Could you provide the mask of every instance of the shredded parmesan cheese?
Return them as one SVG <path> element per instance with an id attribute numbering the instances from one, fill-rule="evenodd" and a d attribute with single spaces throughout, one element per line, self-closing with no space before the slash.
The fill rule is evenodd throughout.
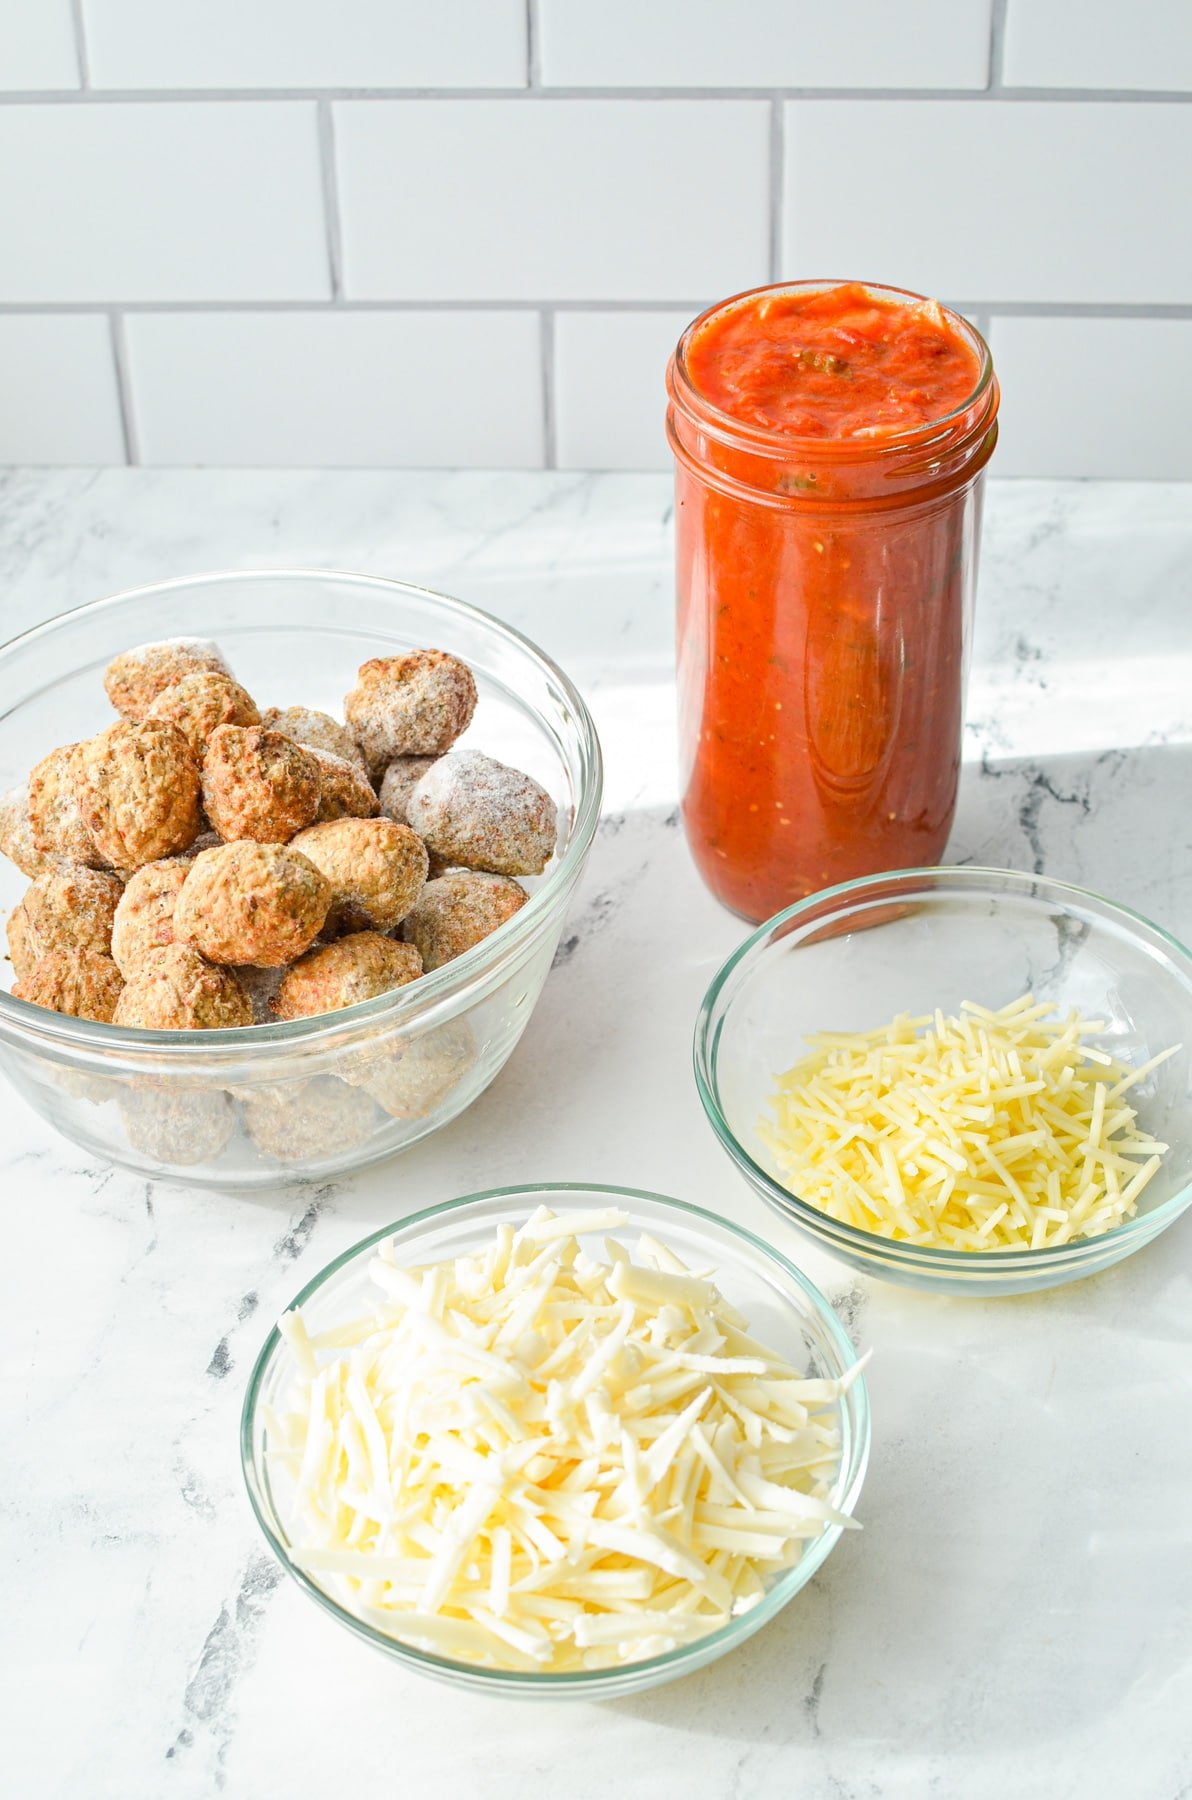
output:
<path id="1" fill-rule="evenodd" d="M 1106 1028 L 1071 1011 L 1065 1020 L 1054 1017 L 1055 1008 L 1026 995 L 996 1012 L 967 1001 L 958 1016 L 900 1016 L 886 1027 L 859 1034 L 821 1033 L 807 1039 L 813 1050 L 778 1079 L 770 1117 L 758 1126 L 782 1182 L 801 1199 L 844 1223 L 889 1239 L 964 1251 L 1044 1248 L 1110 1231 L 1130 1215 L 1169 1147 L 1146 1134 L 1123 1096 L 1181 1047 L 1166 1049 L 1135 1069 L 1086 1041 Z"/>
<path id="2" fill-rule="evenodd" d="M 747 1334 L 747 1323 L 720 1297 L 711 1271 L 690 1272 L 668 1248 L 643 1236 L 635 1263 L 618 1240 L 606 1238 L 607 1263 L 585 1252 L 577 1234 L 614 1233 L 629 1222 L 620 1210 L 556 1217 L 542 1207 L 517 1230 L 503 1225 L 485 1249 L 447 1263 L 403 1269 L 386 1243 L 370 1265 L 379 1298 L 364 1316 L 318 1332 L 295 1310 L 279 1326 L 293 1356 L 288 1389 L 267 1417 L 267 1454 L 296 1564 L 355 1615 L 414 1647 L 491 1668 L 554 1672 L 605 1668 L 655 1655 L 695 1640 L 756 1605 L 774 1577 L 797 1562 L 807 1541 L 854 1522 L 832 1504 L 842 1451 L 838 1401 L 861 1365 L 840 1381 L 809 1378 Z"/>

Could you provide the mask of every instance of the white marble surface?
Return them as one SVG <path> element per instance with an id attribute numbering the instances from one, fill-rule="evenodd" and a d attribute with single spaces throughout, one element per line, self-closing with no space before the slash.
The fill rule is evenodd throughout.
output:
<path id="1" fill-rule="evenodd" d="M 669 493 L 664 477 L 153 472 L 0 474 L 0 627 L 5 635 L 80 601 L 157 578 L 224 566 L 332 565 L 419 579 L 487 606 L 528 631 L 566 664 L 591 699 L 609 756 L 608 811 L 556 970 L 515 1059 L 469 1115 L 398 1162 L 355 1179 L 248 1200 L 141 1181 L 83 1161 L 6 1090 L 0 1096 L 6 1239 L 0 1269 L 3 1792 L 25 1800 L 423 1794 L 508 1800 L 560 1791 L 570 1800 L 787 1800 L 1176 1800 L 1192 1791 L 1192 1440 L 1189 1404 L 1192 1214 L 1146 1253 L 1099 1279 L 1035 1299 L 952 1302 L 856 1280 L 767 1216 L 722 1158 L 702 1118 L 689 1072 L 691 1024 L 708 977 L 744 930 L 700 889 L 676 827 L 671 742 Z M 550 1707 L 466 1698 L 403 1672 L 342 1634 L 281 1577 L 259 1540 L 241 1487 L 236 1429 L 243 1381 L 268 1323 L 322 1263 L 366 1232 L 416 1207 L 484 1186 L 560 1177 L 653 1186 L 713 1206 L 776 1236 L 830 1293 L 858 1341 L 873 1346 L 874 1454 L 856 1533 L 780 1620 L 712 1670 L 628 1702 Z M 1192 930 L 1192 492 L 1176 485 L 995 485 L 989 507 L 966 773 L 954 857 L 1038 868 L 1104 888 L 1186 937 Z"/>

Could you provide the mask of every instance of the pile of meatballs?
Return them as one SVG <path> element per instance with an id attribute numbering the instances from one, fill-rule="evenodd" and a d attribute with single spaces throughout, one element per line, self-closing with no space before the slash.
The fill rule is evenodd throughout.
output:
<path id="1" fill-rule="evenodd" d="M 220 1029 L 328 1013 L 403 986 L 458 956 L 509 920 L 529 898 L 516 877 L 541 874 L 556 849 L 557 808 L 537 782 L 477 751 L 452 749 L 472 720 L 478 694 L 470 669 L 446 651 L 426 649 L 365 662 L 344 702 L 344 723 L 300 705 L 260 712 L 213 643 L 178 639 L 129 649 L 106 668 L 104 688 L 119 718 L 95 737 L 51 751 L 0 805 L 0 847 L 32 881 L 7 924 L 16 997 L 59 1012 L 142 1030 Z"/>

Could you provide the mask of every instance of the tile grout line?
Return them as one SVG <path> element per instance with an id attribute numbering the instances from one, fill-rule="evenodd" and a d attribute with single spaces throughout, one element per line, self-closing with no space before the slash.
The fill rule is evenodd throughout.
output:
<path id="1" fill-rule="evenodd" d="M 995 95 L 1003 92 L 1004 58 L 1008 0 L 992 0 L 990 23 L 989 62 L 989 81 L 986 92 Z"/>
<path id="2" fill-rule="evenodd" d="M 317 104 L 317 123 L 326 245 L 332 302 L 338 304 L 343 299 L 343 266 L 342 229 L 339 205 L 333 111 L 330 101 L 320 100 Z"/>
<path id="3" fill-rule="evenodd" d="M 784 102 L 776 93 L 770 102 L 769 145 L 769 279 L 773 284 L 782 278 L 784 182 L 785 168 L 785 131 Z"/>
<path id="4" fill-rule="evenodd" d="M 125 453 L 125 461 L 128 466 L 139 466 L 141 460 L 133 398 L 125 324 L 122 314 L 114 310 L 109 313 L 110 334 Z"/>
<path id="5" fill-rule="evenodd" d="M 412 87 L 288 87 L 170 88 L 0 89 L 0 106 L 95 104 L 222 104 L 237 102 L 261 104 L 328 101 L 389 102 L 438 99 L 445 102 L 553 100 L 661 103 L 700 101 L 768 101 L 777 96 L 785 100 L 925 103 L 957 101 L 1019 104 L 1028 102 L 1192 105 L 1192 89 L 1129 89 L 1032 87 L 1028 86 L 909 88 L 706 86 L 581 87 L 534 85 L 492 88 Z"/>
<path id="6" fill-rule="evenodd" d="M 316 314 L 328 311 L 365 314 L 542 312 L 646 315 L 675 312 L 693 316 L 704 309 L 716 296 L 678 296 L 666 298 L 583 298 L 579 299 L 493 298 L 287 299 L 216 299 L 153 301 L 115 299 L 109 296 L 76 301 L 0 301 L 0 316 L 61 316 L 102 314 L 116 308 L 125 316 L 169 316 L 239 314 Z M 1018 301 L 957 298 L 943 295 L 944 303 L 965 314 L 999 317 L 1192 321 L 1192 302 L 1134 302 Z"/>
<path id="7" fill-rule="evenodd" d="M 90 78 L 89 55 L 81 0 L 70 0 L 70 8 L 81 91 L 90 90 Z"/>
<path id="8" fill-rule="evenodd" d="M 554 311 L 549 307 L 540 307 L 539 312 L 544 467 L 549 470 L 557 469 L 557 440 L 555 342 Z"/>
<path id="9" fill-rule="evenodd" d="M 538 11 L 538 0 L 525 0 L 526 54 L 526 86 L 529 92 L 541 88 L 540 47 L 540 21 Z"/>

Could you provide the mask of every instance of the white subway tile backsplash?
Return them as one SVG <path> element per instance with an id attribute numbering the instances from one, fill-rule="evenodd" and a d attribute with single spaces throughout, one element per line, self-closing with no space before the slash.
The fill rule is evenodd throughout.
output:
<path id="1" fill-rule="evenodd" d="M 856 275 L 972 302 L 1013 301 L 1184 303 L 1192 300 L 1192 235 L 1176 226 L 1187 211 L 1187 170 L 1192 161 L 1192 108 L 1181 104 L 939 101 L 792 101 L 786 110 L 784 274 Z"/>
<path id="2" fill-rule="evenodd" d="M 1192 480 L 1192 320 L 1089 319 L 1009 317 L 993 320 L 991 346 L 1002 389 L 1001 437 L 990 472 L 1003 475 Z"/>
<path id="3" fill-rule="evenodd" d="M 665 368 L 679 336 L 693 315 L 689 310 L 652 313 L 560 313 L 555 318 L 554 363 L 557 463 L 562 469 L 662 469 L 671 466 L 665 431 Z"/>
<path id="4" fill-rule="evenodd" d="M 1119 0 L 1009 0 L 1005 30 L 1003 79 L 1007 85 L 1100 88 L 1118 90 L 1192 90 L 1192 7 L 1187 0 L 1145 0 L 1142 6 L 1126 6 Z"/>
<path id="5" fill-rule="evenodd" d="M 322 298 L 331 291 L 322 210 L 315 106 L 297 103 L 183 105 L 164 103 L 0 107 L 0 167 L 20 174 L 0 184 L 0 301 L 176 300 Z"/>
<path id="6" fill-rule="evenodd" d="M 825 6 L 821 0 L 750 0 L 746 6 L 728 6 L 718 0 L 539 0 L 543 83 L 581 87 L 783 86 L 984 88 L 988 79 L 991 0 L 917 0 L 911 9 L 887 0 L 856 0 Z"/>
<path id="7" fill-rule="evenodd" d="M 725 292 L 766 279 L 768 233 L 768 105 L 755 101 L 418 101 L 338 103 L 334 110 L 347 295 L 357 298 L 596 299 L 671 299 Z"/>
<path id="8" fill-rule="evenodd" d="M 0 90 L 75 89 L 80 86 L 70 0 L 0 0 Z"/>
<path id="9" fill-rule="evenodd" d="M 0 315 L 0 463 L 106 465 L 125 461 L 123 434 L 109 321 L 105 315 Z"/>
<path id="10" fill-rule="evenodd" d="M 10 301 L 174 300 L 317 298 L 330 294 L 322 205 L 315 106 L 296 103 L 54 105 L 0 107 L 0 167 L 20 174 L 0 184 L 0 299 Z"/>
<path id="11" fill-rule="evenodd" d="M 126 320 L 129 363 L 141 458 L 148 463 L 266 466 L 428 466 L 537 467 L 543 458 L 538 316 L 511 312 L 298 312 L 135 315 Z"/>
<path id="12" fill-rule="evenodd" d="M 523 86 L 526 79 L 526 30 L 524 0 L 83 0 L 93 85 L 123 88 L 423 87 Z"/>

